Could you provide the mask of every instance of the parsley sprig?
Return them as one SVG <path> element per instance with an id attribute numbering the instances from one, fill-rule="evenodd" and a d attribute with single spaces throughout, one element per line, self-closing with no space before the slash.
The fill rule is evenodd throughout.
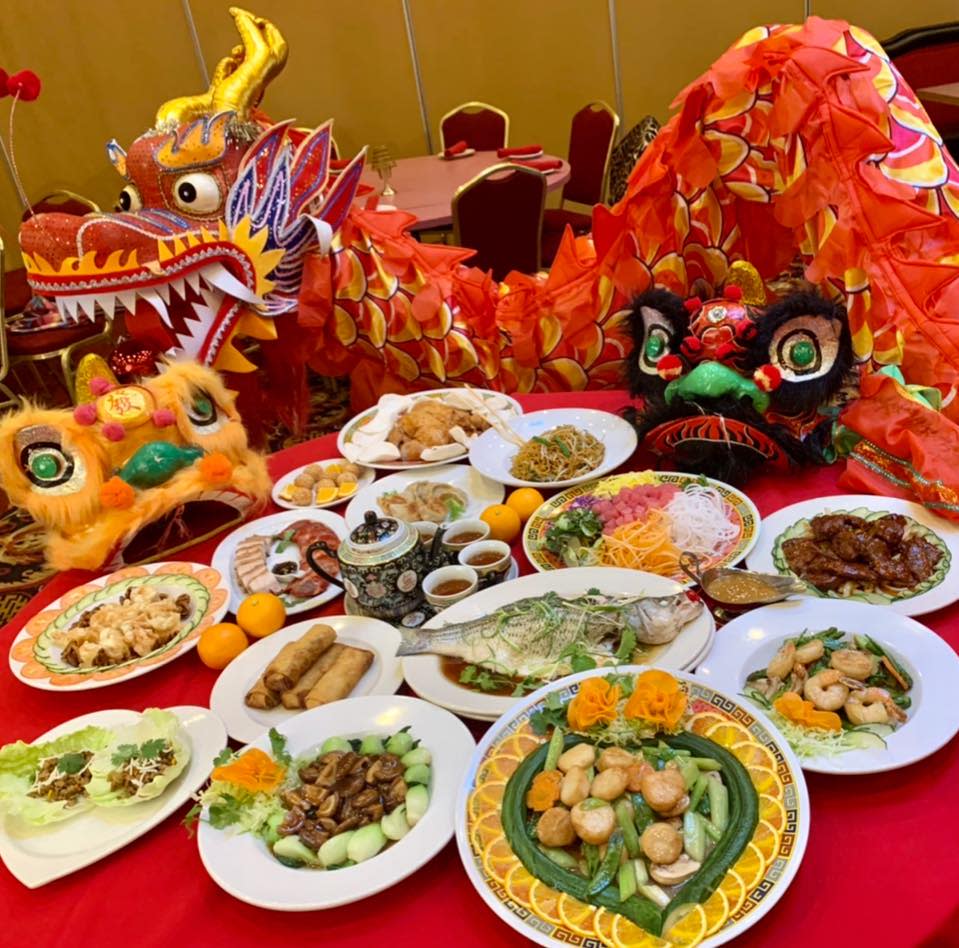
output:
<path id="1" fill-rule="evenodd" d="M 112 757 L 112 762 L 114 766 L 120 767 L 127 763 L 138 759 L 143 760 L 154 760 L 159 757 L 168 746 L 166 738 L 156 738 L 147 741 L 140 745 L 132 744 L 122 744 L 117 747 Z"/>

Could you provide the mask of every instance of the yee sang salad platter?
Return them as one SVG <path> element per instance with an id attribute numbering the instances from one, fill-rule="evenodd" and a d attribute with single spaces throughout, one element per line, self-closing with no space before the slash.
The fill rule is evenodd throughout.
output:
<path id="1" fill-rule="evenodd" d="M 656 669 L 629 666 L 612 673 L 586 672 L 550 686 L 522 702 L 493 726 L 481 743 L 457 807 L 457 844 L 471 881 L 492 910 L 527 938 L 541 945 L 580 943 L 585 939 L 612 945 L 691 945 L 714 936 L 717 944 L 732 939 L 774 907 L 798 869 L 809 834 L 809 802 L 799 763 L 765 719 L 694 679 Z"/>
<path id="2" fill-rule="evenodd" d="M 524 548 L 532 565 L 541 571 L 580 566 L 605 566 L 641 570 L 681 581 L 689 581 L 680 567 L 680 554 L 687 552 L 698 556 L 703 569 L 734 565 L 750 551 L 758 535 L 759 515 L 751 501 L 739 491 L 721 482 L 688 474 L 646 471 L 614 476 L 567 489 L 544 503 L 528 521 L 524 534 Z"/>

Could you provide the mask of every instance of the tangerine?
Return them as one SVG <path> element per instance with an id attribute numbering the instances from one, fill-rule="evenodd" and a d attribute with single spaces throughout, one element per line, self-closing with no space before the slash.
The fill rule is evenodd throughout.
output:
<path id="1" fill-rule="evenodd" d="M 544 496 L 535 488 L 523 487 L 512 491 L 506 499 L 506 505 L 513 509 L 524 524 L 544 502 Z"/>
<path id="2" fill-rule="evenodd" d="M 490 526 L 490 538 L 508 543 L 513 541 L 519 534 L 522 528 L 520 517 L 514 509 L 504 504 L 498 504 L 487 507 L 479 517 Z"/>
<path id="3" fill-rule="evenodd" d="M 237 623 L 241 629 L 253 638 L 262 638 L 272 634 L 284 625 L 286 618 L 286 608 L 281 599 L 272 593 L 256 593 L 246 597 L 241 603 L 236 613 Z"/>
<path id="4" fill-rule="evenodd" d="M 238 625 L 231 623 L 219 623 L 211 626 L 202 632 L 198 641 L 197 649 L 200 659 L 207 667 L 219 670 L 224 668 L 247 647 L 248 642 L 243 631 Z"/>

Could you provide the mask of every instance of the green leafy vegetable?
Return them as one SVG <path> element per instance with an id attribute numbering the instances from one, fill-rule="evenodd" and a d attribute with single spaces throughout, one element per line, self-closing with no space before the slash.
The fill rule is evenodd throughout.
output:
<path id="1" fill-rule="evenodd" d="M 547 696 L 543 709 L 534 713 L 530 718 L 530 725 L 535 733 L 540 736 L 544 735 L 552 728 L 566 726 L 566 706 L 560 699 L 557 693 L 553 692 Z"/>
<path id="2" fill-rule="evenodd" d="M 291 529 L 286 531 L 281 535 L 280 540 L 275 550 L 276 554 L 283 553 L 293 542 L 294 530 Z"/>
<path id="3" fill-rule="evenodd" d="M 68 775 L 74 775 L 79 773 L 85 768 L 88 759 L 84 753 L 68 753 L 61 756 L 57 764 L 57 768 L 58 772 Z"/>
<path id="4" fill-rule="evenodd" d="M 567 566 L 588 565 L 595 556 L 594 547 L 602 536 L 603 524 L 597 515 L 587 506 L 566 510 L 550 524 L 544 539 L 544 547 L 549 551 L 561 557 Z"/>
<path id="5" fill-rule="evenodd" d="M 292 763 L 292 757 L 287 749 L 287 738 L 278 732 L 275 728 L 271 728 L 268 733 L 271 747 L 271 752 L 273 756 L 278 762 L 287 767 Z"/>
<path id="6" fill-rule="evenodd" d="M 233 756 L 233 751 L 227 746 L 222 749 L 213 761 L 213 765 L 217 767 L 225 765 L 230 761 Z"/>
<path id="7" fill-rule="evenodd" d="M 117 768 L 134 759 L 151 760 L 158 758 L 168 745 L 166 738 L 156 738 L 147 741 L 140 745 L 126 743 L 118 745 L 112 754 L 111 761 Z"/>

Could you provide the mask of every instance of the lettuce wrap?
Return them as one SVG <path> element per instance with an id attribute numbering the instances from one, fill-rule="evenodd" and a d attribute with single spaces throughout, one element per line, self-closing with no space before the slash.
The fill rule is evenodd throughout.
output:
<path id="1" fill-rule="evenodd" d="M 109 745 L 95 755 L 91 763 L 92 777 L 87 788 L 94 805 L 108 807 L 130 805 L 156 798 L 177 778 L 187 765 L 191 757 L 188 739 L 182 731 L 180 721 L 172 712 L 155 709 L 147 709 L 136 724 L 114 729 L 110 735 Z"/>
<path id="2" fill-rule="evenodd" d="M 94 804 L 89 794 L 92 758 L 109 744 L 112 733 L 100 727 L 90 726 L 53 740 L 32 744 L 20 741 L 0 747 L 0 812 L 17 817 L 31 824 L 40 825 L 63 820 L 90 809 Z"/>

